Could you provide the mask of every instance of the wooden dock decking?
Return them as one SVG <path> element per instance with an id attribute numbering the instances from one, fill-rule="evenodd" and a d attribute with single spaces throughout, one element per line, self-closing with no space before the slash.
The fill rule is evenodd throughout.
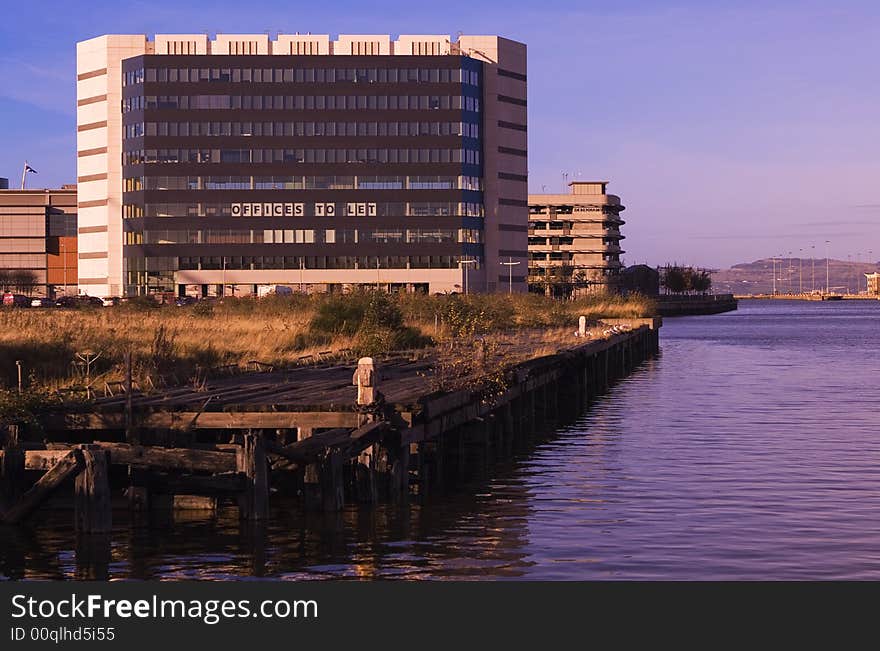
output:
<path id="1" fill-rule="evenodd" d="M 235 499 L 243 519 L 257 521 L 267 518 L 270 492 L 301 497 L 307 509 L 339 510 L 347 500 L 368 503 L 426 494 L 450 476 L 461 476 L 476 458 L 479 465 L 512 449 L 514 441 L 545 423 L 576 416 L 613 381 L 658 352 L 658 320 L 648 319 L 607 338 L 577 343 L 556 353 L 516 363 L 505 370 L 505 382 L 488 394 L 477 384 L 454 390 L 437 390 L 431 374 L 435 358 L 422 354 L 393 357 L 380 363 L 382 400 L 368 407 L 357 407 L 352 382 L 353 364 L 326 363 L 286 370 L 258 371 L 150 393 L 123 393 L 39 416 L 39 427 L 13 423 L 6 429 L 0 461 L 0 515 L 6 524 L 20 524 L 69 479 L 74 478 L 75 523 L 81 532 L 109 531 L 111 519 L 110 493 L 123 490 L 132 510 L 160 508 L 174 502 L 174 496 L 192 496 L 210 506 L 220 500 Z M 526 338 L 518 344 L 525 349 L 538 344 Z"/>

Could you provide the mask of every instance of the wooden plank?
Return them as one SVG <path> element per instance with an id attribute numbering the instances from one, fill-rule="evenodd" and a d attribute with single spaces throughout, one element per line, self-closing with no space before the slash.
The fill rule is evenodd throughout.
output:
<path id="1" fill-rule="evenodd" d="M 350 439 L 351 430 L 343 428 L 339 428 L 311 436 L 283 447 L 274 445 L 269 446 L 270 452 L 274 453 L 298 464 L 307 464 L 315 461 L 326 450 L 332 447 L 344 444 Z"/>
<path id="2" fill-rule="evenodd" d="M 168 448 L 149 446 L 137 446 L 121 443 L 97 441 L 93 444 L 110 452 L 110 463 L 118 465 L 131 465 L 137 467 L 151 467 L 193 471 L 202 471 L 218 473 L 235 471 L 235 450 L 241 446 L 229 445 L 218 445 L 211 449 L 181 448 Z M 61 444 L 52 444 L 53 450 L 30 450 L 25 453 L 25 467 L 29 469 L 49 469 L 68 452 L 69 446 Z"/>
<path id="3" fill-rule="evenodd" d="M 352 411 L 264 412 L 189 412 L 160 411 L 154 413 L 135 415 L 135 423 L 142 428 L 174 429 L 280 429 L 303 427 L 322 428 L 357 427 L 357 413 Z M 40 418 L 42 425 L 48 429 L 82 430 L 125 429 L 124 412 L 111 413 L 86 413 L 46 414 Z"/>
<path id="4" fill-rule="evenodd" d="M 236 471 L 235 455 L 227 452 L 200 450 L 185 448 L 165 448 L 149 446 L 136 446 L 120 443 L 108 443 L 102 442 L 98 444 L 110 452 L 111 463 L 127 465 L 138 467 L 151 467 L 219 473 Z"/>
<path id="5" fill-rule="evenodd" d="M 3 516 L 3 522 L 10 524 L 17 524 L 26 518 L 66 480 L 78 473 L 83 465 L 77 452 L 72 450 L 67 453 L 26 492 Z"/>
<path id="6" fill-rule="evenodd" d="M 24 453 L 25 459 L 25 468 L 31 470 L 42 470 L 46 471 L 52 468 L 61 459 L 68 454 L 69 449 L 60 449 L 56 450 L 29 450 Z"/>

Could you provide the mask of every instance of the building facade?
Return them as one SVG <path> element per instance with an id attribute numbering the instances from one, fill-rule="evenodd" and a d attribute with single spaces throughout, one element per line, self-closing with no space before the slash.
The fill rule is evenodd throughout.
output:
<path id="1" fill-rule="evenodd" d="M 18 190 L 0 189 L 0 289 L 28 295 L 54 298 L 64 294 L 77 295 L 77 191 L 74 185 L 66 185 L 59 189 Z"/>
<path id="2" fill-rule="evenodd" d="M 497 36 L 461 36 L 454 42 L 444 36 L 351 36 L 279 35 L 274 40 L 264 35 L 208 35 L 104 36 L 77 44 L 80 288 L 95 295 L 250 293 L 265 284 L 285 284 L 311 291 L 338 291 L 354 285 L 432 292 L 508 290 L 505 260 L 528 260 L 526 46 Z M 525 273 L 514 277 L 514 291 L 525 291 Z"/>
<path id="3" fill-rule="evenodd" d="M 529 194 L 528 280 L 531 289 L 553 295 L 566 295 L 604 291 L 617 291 L 622 265 L 620 257 L 624 252 L 619 245 L 623 237 L 619 228 L 625 223 L 619 215 L 625 209 L 619 197 L 606 193 L 607 181 L 576 181 L 569 184 L 570 194 Z"/>

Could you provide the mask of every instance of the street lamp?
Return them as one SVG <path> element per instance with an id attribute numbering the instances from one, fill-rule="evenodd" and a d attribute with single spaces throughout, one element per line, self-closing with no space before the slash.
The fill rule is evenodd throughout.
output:
<path id="1" fill-rule="evenodd" d="M 793 294 L 793 289 L 792 284 L 793 286 L 792 261 L 792 253 L 790 250 L 788 253 L 789 262 L 788 277 L 789 284 L 789 294 Z"/>
<path id="2" fill-rule="evenodd" d="M 772 294 L 775 296 L 777 292 L 776 289 L 776 280 L 777 274 L 776 269 L 777 257 L 772 258 L 773 265 L 772 288 Z"/>
<path id="3" fill-rule="evenodd" d="M 300 293 L 302 294 L 304 290 L 303 273 L 305 267 L 304 259 L 301 257 L 299 261 L 300 277 Z"/>
<path id="4" fill-rule="evenodd" d="M 513 266 L 519 265 L 521 262 L 519 261 L 513 262 L 512 257 L 509 257 L 509 262 L 501 262 L 501 265 L 508 266 L 509 272 L 509 294 L 512 294 L 512 272 Z"/>
<path id="5" fill-rule="evenodd" d="M 811 245 L 811 293 L 815 292 L 815 245 Z"/>
<path id="6" fill-rule="evenodd" d="M 464 294 L 467 295 L 468 293 L 468 270 L 467 266 L 464 266 Z M 473 259 L 467 260 L 460 260 L 459 264 L 461 265 L 476 264 L 477 260 Z"/>
<path id="7" fill-rule="evenodd" d="M 829 247 L 830 241 L 826 240 L 825 242 L 826 254 L 826 282 L 825 293 L 828 294 L 830 286 L 830 270 Z"/>
<path id="8" fill-rule="evenodd" d="M 803 295 L 803 267 L 802 263 L 803 259 L 803 248 L 799 248 L 799 294 Z"/>
<path id="9" fill-rule="evenodd" d="M 66 297 L 67 291 L 67 267 L 65 243 L 62 237 L 60 240 L 61 255 L 61 259 L 63 270 L 63 277 L 64 285 L 63 292 Z"/>

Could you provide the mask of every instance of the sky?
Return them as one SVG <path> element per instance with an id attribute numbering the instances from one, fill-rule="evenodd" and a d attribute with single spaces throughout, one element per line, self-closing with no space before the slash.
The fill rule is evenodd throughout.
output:
<path id="1" fill-rule="evenodd" d="M 528 44 L 529 148 L 530 192 L 561 192 L 564 179 L 610 180 L 609 190 L 624 202 L 626 264 L 677 262 L 713 268 L 780 255 L 824 256 L 826 239 L 831 257 L 880 260 L 880 120 L 876 111 L 880 101 L 880 3 L 853 1 L 641 1 L 503 0 L 423 2 L 334 0 L 310 3 L 272 0 L 149 0 L 46 0 L 22 4 L 6 0 L 0 27 L 0 173 L 16 188 L 25 158 L 39 172 L 28 179 L 29 187 L 55 187 L 75 180 L 75 42 L 106 33 L 249 33 L 278 32 L 413 34 L 499 34 Z"/>

